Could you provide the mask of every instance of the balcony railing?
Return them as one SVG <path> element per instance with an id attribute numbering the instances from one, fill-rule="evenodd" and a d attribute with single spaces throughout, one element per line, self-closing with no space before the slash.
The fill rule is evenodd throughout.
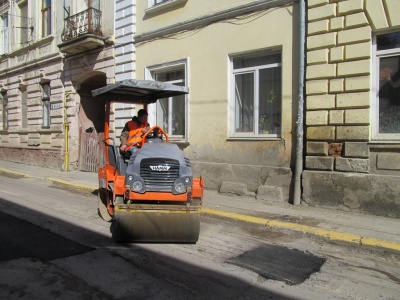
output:
<path id="1" fill-rule="evenodd" d="M 61 36 L 62 41 L 65 42 L 86 34 L 92 34 L 102 36 L 101 25 L 101 18 L 102 12 L 94 8 L 90 8 L 86 10 L 71 16 L 65 19 L 64 29 Z"/>

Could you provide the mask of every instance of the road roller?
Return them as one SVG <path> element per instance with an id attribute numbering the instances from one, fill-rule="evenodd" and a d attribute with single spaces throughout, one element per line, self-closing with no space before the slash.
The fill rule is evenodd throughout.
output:
<path id="1" fill-rule="evenodd" d="M 196 243 L 199 237 L 200 229 L 200 215 L 203 202 L 204 184 L 202 176 L 194 177 L 192 171 L 190 160 L 177 145 L 171 142 L 166 132 L 159 126 L 154 126 L 142 136 L 141 147 L 128 157 L 125 153 L 121 153 L 115 139 L 110 136 L 110 116 L 111 104 L 118 102 L 143 105 L 147 110 L 147 105 L 155 102 L 160 99 L 187 94 L 189 90 L 185 87 L 155 81 L 143 80 L 125 80 L 92 91 L 93 100 L 100 99 L 105 103 L 104 150 L 104 164 L 98 168 L 99 189 L 98 194 L 98 213 L 105 220 L 111 222 L 111 227 L 112 238 L 117 242 L 186 243 Z"/>

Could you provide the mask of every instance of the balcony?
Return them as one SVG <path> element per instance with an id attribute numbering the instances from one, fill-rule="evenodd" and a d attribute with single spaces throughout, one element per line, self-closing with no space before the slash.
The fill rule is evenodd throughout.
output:
<path id="1" fill-rule="evenodd" d="M 62 31 L 61 37 L 62 43 L 58 45 L 60 52 L 70 54 L 82 53 L 105 45 L 105 39 L 103 36 L 101 28 L 101 18 L 102 12 L 94 8 L 90 8 L 86 10 L 71 16 L 65 19 L 63 33 Z"/>

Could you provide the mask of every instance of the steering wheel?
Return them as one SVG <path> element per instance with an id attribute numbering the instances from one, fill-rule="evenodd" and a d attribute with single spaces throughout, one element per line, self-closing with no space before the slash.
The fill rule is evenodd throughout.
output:
<path id="1" fill-rule="evenodd" d="M 147 136 L 148 139 L 154 138 L 158 138 L 162 139 L 163 138 L 158 136 L 159 132 L 159 128 L 155 127 L 154 126 L 152 131 L 152 129 L 149 129 L 150 132 L 149 133 Z"/>
<path id="2" fill-rule="evenodd" d="M 160 138 L 162 141 L 162 135 L 166 136 L 165 137 L 165 140 L 168 144 L 169 140 L 168 136 L 166 133 L 161 127 L 157 126 L 154 126 L 148 130 L 142 137 L 142 145 L 145 143 L 147 139 L 152 138 Z M 161 134 L 161 139 L 160 137 Z"/>

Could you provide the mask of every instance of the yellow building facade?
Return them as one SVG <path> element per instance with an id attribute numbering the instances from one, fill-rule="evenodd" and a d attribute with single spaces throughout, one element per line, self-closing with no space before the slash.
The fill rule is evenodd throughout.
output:
<path id="1" fill-rule="evenodd" d="M 297 72 L 298 27 L 296 23 L 298 16 L 298 6 L 289 1 L 248 1 L 238 0 L 222 1 L 205 0 L 201 1 L 168 1 L 160 4 L 150 1 L 138 1 L 136 9 L 137 17 L 135 41 L 136 51 L 136 71 L 137 79 L 159 80 L 187 86 L 190 92 L 185 99 L 169 99 L 160 104 L 149 107 L 150 124 L 156 123 L 166 128 L 172 141 L 178 144 L 191 159 L 195 171 L 204 177 L 208 188 L 224 190 L 240 194 L 256 195 L 260 198 L 270 198 L 275 201 L 289 201 L 289 189 L 292 176 L 293 154 L 293 123 L 296 112 Z"/>

